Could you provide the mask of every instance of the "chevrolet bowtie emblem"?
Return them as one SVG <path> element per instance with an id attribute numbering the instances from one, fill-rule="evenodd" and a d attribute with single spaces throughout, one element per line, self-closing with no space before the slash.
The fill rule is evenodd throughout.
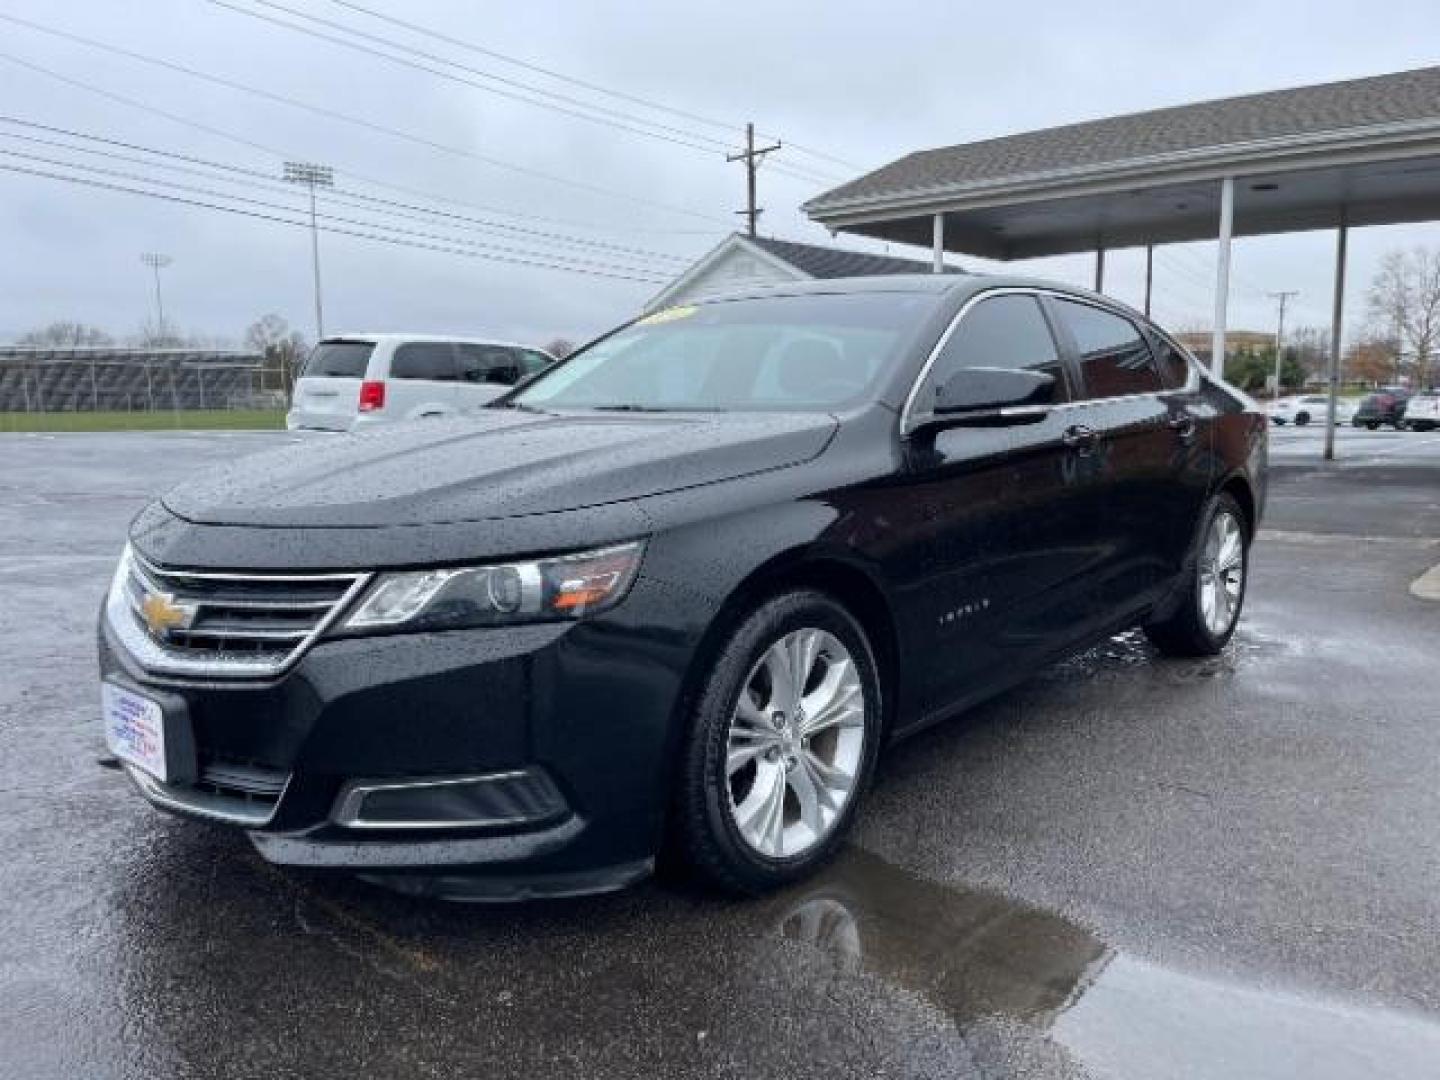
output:
<path id="1" fill-rule="evenodd" d="M 167 636 L 171 631 L 187 629 L 192 625 L 197 613 L 197 605 L 177 602 L 172 594 L 159 592 L 148 592 L 141 603 L 141 612 L 150 631 L 154 636 L 162 638 Z"/>

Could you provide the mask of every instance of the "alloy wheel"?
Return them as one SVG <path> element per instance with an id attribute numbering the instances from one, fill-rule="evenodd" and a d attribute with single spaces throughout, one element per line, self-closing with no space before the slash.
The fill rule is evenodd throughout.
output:
<path id="1" fill-rule="evenodd" d="M 1213 517 L 1207 533 L 1198 568 L 1201 615 L 1210 634 L 1220 639 L 1228 633 L 1238 613 L 1244 583 L 1245 567 L 1243 536 L 1240 523 L 1231 512 L 1222 510 Z"/>
<path id="2" fill-rule="evenodd" d="M 802 628 L 783 635 L 761 655 L 744 682 L 729 725 L 725 768 L 730 816 L 741 837 L 756 853 L 769 858 L 790 858 L 811 849 L 830 833 L 854 793 L 863 760 L 866 704 L 860 673 L 850 652 L 836 636 L 817 628 Z"/>

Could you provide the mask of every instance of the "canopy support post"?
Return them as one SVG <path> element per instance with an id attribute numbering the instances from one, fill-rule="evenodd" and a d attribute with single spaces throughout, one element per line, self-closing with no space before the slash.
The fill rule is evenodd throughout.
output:
<path id="1" fill-rule="evenodd" d="M 1228 175 L 1222 179 L 1221 185 L 1214 311 L 1214 323 L 1212 333 L 1211 368 L 1213 373 L 1223 378 L 1225 361 L 1227 305 L 1229 286 L 1231 247 L 1233 224 L 1234 178 Z"/>
<path id="2" fill-rule="evenodd" d="M 1105 256 L 1106 252 L 1103 243 L 1097 244 L 1096 251 L 1094 285 L 1094 291 L 1102 294 L 1104 285 Z"/>
<path id="3" fill-rule="evenodd" d="M 1327 396 L 1324 460 L 1334 460 L 1335 438 L 1335 423 L 1341 371 L 1341 343 L 1346 266 L 1348 229 L 1348 209 L 1342 205 L 1338 224 L 1329 366 L 1329 382 Z"/>
<path id="4" fill-rule="evenodd" d="M 1143 312 L 1147 318 L 1151 317 L 1154 244 L 1146 244 L 1145 282 Z"/>
<path id="5" fill-rule="evenodd" d="M 932 272 L 938 274 L 944 273 L 944 213 L 937 213 L 933 215 L 932 235 L 933 257 Z"/>

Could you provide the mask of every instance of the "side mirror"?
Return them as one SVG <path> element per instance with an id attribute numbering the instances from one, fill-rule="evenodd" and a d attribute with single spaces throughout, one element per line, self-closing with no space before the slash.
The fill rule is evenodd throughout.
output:
<path id="1" fill-rule="evenodd" d="M 970 367 L 960 369 L 938 388 L 930 416 L 920 422 L 917 429 L 935 429 L 960 426 L 997 426 L 1036 422 L 1048 414 L 1056 380 L 1054 376 L 1043 372 L 1003 368 Z"/>

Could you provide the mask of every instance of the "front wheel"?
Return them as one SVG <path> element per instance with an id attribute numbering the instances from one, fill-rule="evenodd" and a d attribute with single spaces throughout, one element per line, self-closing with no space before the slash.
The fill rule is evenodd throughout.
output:
<path id="1" fill-rule="evenodd" d="M 1298 426 L 1306 426 L 1310 421 L 1310 416 L 1308 412 L 1301 412 L 1295 416 L 1295 424 Z"/>
<path id="2" fill-rule="evenodd" d="M 1221 651 L 1232 636 L 1243 605 L 1247 580 L 1249 540 L 1244 512 L 1230 495 L 1221 493 L 1211 501 L 1188 569 L 1184 596 L 1178 608 L 1166 619 L 1145 625 L 1145 633 L 1162 653 L 1173 656 L 1192 657 L 1214 655 Z"/>
<path id="3" fill-rule="evenodd" d="M 796 590 L 763 603 L 735 628 L 711 667 L 693 714 L 677 793 L 674 829 L 679 855 L 704 878 L 728 891 L 752 895 L 802 878 L 831 856 L 847 831 L 874 766 L 881 728 L 881 696 L 875 661 L 863 629 L 844 607 L 822 593 Z"/>

